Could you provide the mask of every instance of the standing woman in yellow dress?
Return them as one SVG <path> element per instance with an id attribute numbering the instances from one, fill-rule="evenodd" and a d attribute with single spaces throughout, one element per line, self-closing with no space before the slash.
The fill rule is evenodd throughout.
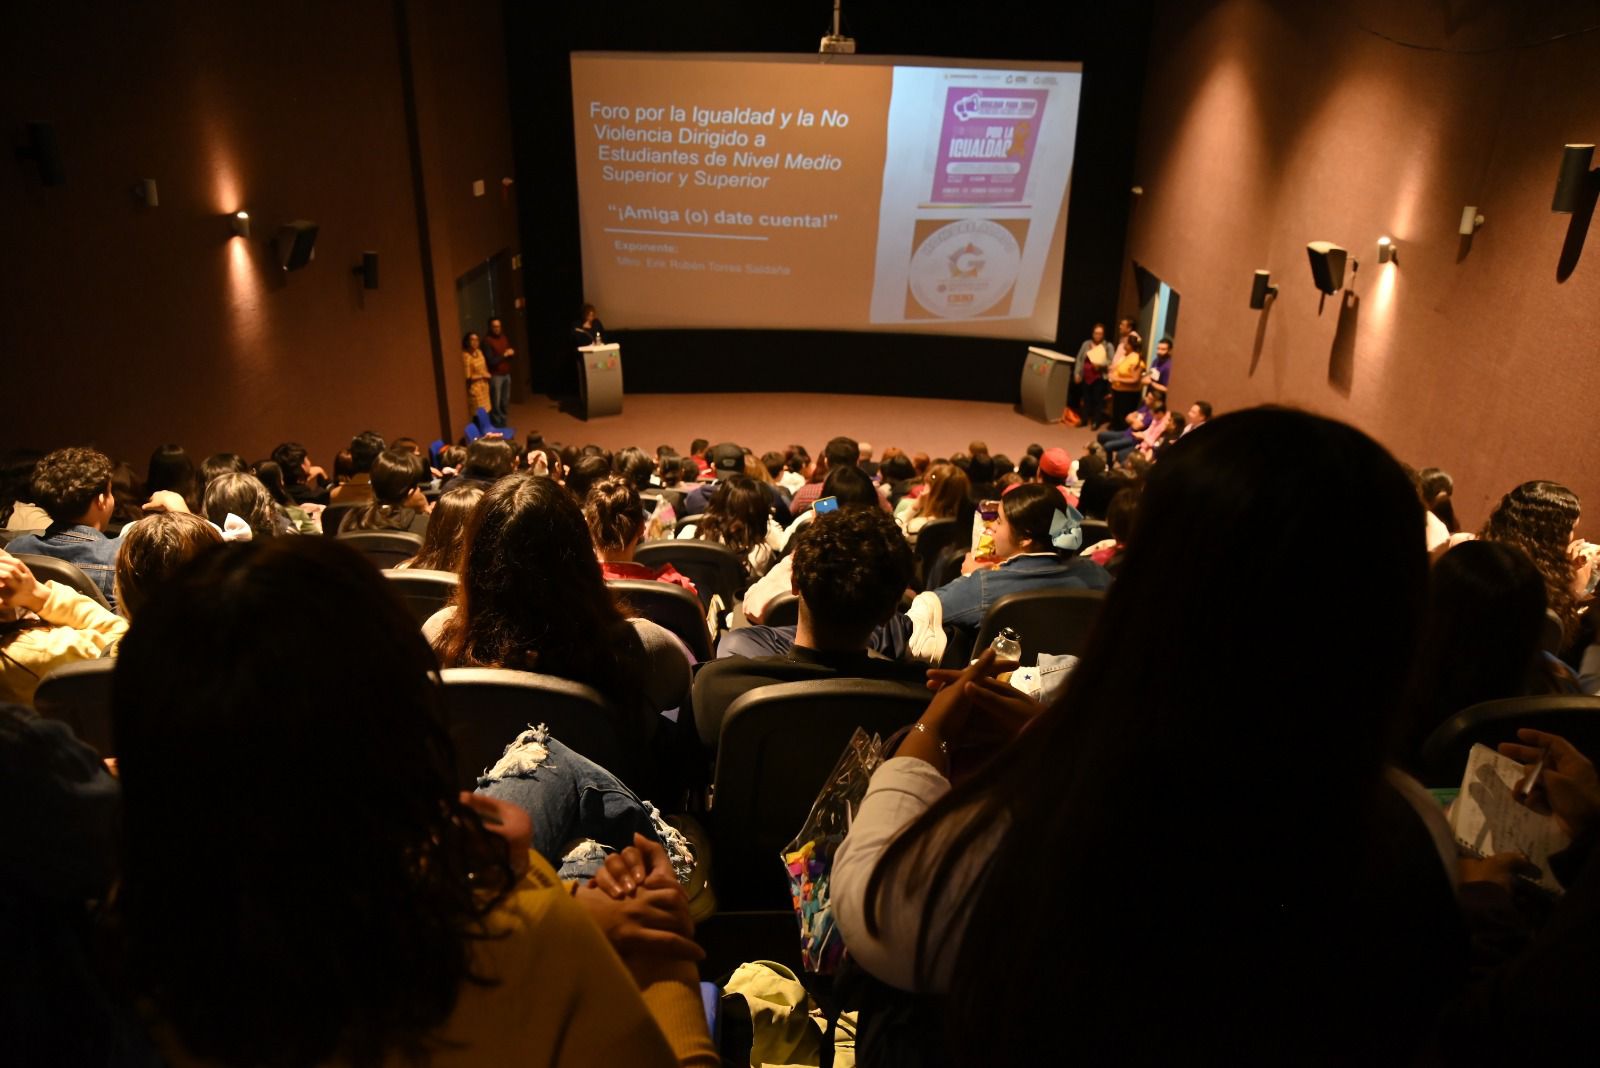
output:
<path id="1" fill-rule="evenodd" d="M 464 338 L 462 344 L 462 356 L 469 393 L 469 417 L 474 416 L 480 408 L 487 410 L 491 403 L 489 385 L 490 375 L 481 346 L 480 336 L 475 332 L 469 332 Z"/>

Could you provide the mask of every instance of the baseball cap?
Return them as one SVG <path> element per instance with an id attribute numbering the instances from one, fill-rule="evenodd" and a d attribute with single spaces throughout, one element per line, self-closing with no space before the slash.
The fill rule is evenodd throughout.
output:
<path id="1" fill-rule="evenodd" d="M 744 450 L 734 443 L 722 443 L 713 447 L 708 454 L 708 458 L 718 478 L 743 473 L 745 467 Z"/>
<path id="2" fill-rule="evenodd" d="M 1072 459 L 1069 453 L 1064 449 L 1058 447 L 1046 450 L 1040 458 L 1039 467 L 1040 473 L 1051 477 L 1064 478 L 1069 477 L 1071 472 Z"/>

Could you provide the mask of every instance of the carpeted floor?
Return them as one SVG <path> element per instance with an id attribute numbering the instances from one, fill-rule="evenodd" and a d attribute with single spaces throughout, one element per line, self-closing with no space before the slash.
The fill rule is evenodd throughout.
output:
<path id="1" fill-rule="evenodd" d="M 762 394 L 711 393 L 628 395 L 623 414 L 585 422 L 542 396 L 511 406 L 511 423 L 520 435 L 538 429 L 547 440 L 568 444 L 596 444 L 611 450 L 634 444 L 650 452 L 663 443 L 685 453 L 692 439 L 701 436 L 713 444 L 729 440 L 760 453 L 800 442 L 816 457 L 828 439 L 841 433 L 872 444 L 877 457 L 890 445 L 940 458 L 966 449 L 973 439 L 986 442 L 992 454 L 1004 454 L 1016 460 L 1030 443 L 1063 447 L 1078 456 L 1091 436 L 1085 429 L 1036 422 L 1006 404 L 955 400 L 802 393 Z"/>

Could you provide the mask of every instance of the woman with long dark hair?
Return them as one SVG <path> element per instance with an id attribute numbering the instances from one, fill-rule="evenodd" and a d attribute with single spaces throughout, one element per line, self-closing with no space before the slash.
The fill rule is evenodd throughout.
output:
<path id="1" fill-rule="evenodd" d="M 1589 569 L 1572 554 L 1581 508 L 1577 494 L 1562 484 L 1538 479 L 1520 484 L 1504 496 L 1491 513 L 1480 534 L 1483 539 L 1511 544 L 1524 551 L 1544 578 L 1549 609 L 1561 620 L 1563 647 L 1575 638 Z"/>
<path id="2" fill-rule="evenodd" d="M 286 518 L 298 533 L 307 534 L 322 533 L 316 520 L 290 496 L 283 467 L 277 461 L 269 459 L 256 462 L 252 471 L 271 497 L 281 517 Z M 312 505 L 316 511 L 320 506 Z"/>
<path id="3" fill-rule="evenodd" d="M 703 1032 L 692 964 L 623 950 L 644 998 L 583 908 L 596 909 L 591 893 L 561 885 L 547 862 L 526 848 L 527 824 L 516 807 L 457 793 L 452 745 L 441 722 L 435 658 L 383 578 L 333 538 L 298 538 L 214 548 L 187 565 L 143 607 L 134 637 L 122 647 L 113 696 L 114 732 L 124 797 L 124 865 L 115 909 L 126 955 L 121 969 L 169 1063 L 242 1065 L 537 1064 L 717 1064 Z M 283 671 L 279 646 L 285 633 L 323 649 L 350 644 L 361 656 L 312 658 L 292 672 Z M 224 775 L 227 788 L 196 793 L 194 770 L 209 767 Z"/>
<path id="4" fill-rule="evenodd" d="M 1399 788 L 1384 766 L 1426 592 L 1421 504 L 1404 472 L 1380 446 L 1351 427 L 1287 409 L 1255 409 L 1226 416 L 1177 445 L 1152 471 L 1128 552 L 1080 663 L 1057 702 L 1041 711 L 981 678 L 994 664 L 989 651 L 937 695 L 895 756 L 878 769 L 832 870 L 833 913 L 854 959 L 891 984 L 945 995 L 922 1040 L 935 1064 L 1058 1064 L 1065 1050 L 1084 1063 L 1405 1062 L 1463 970 L 1464 945 L 1452 893 L 1454 850 L 1436 804 L 1411 781 Z M 981 720 L 1001 715 L 1027 723 L 1019 738 L 958 786 L 946 782 L 947 755 Z M 1362 499 L 1367 552 L 1332 578 L 1318 565 L 1343 549 L 1342 533 L 1326 523 L 1326 500 Z M 1239 545 L 1250 545 L 1249 566 L 1238 566 Z"/>
<path id="5" fill-rule="evenodd" d="M 637 747 L 653 738 L 662 718 L 657 713 L 680 705 L 689 685 L 688 657 L 677 639 L 650 621 L 626 618 L 605 584 L 583 514 L 569 493 L 549 479 L 516 472 L 489 487 L 467 526 L 456 601 L 430 618 L 423 627 L 445 666 L 503 667 L 560 676 L 592 686 L 609 699 L 625 742 Z"/>
<path id="6" fill-rule="evenodd" d="M 152 495 L 161 490 L 171 491 L 182 497 L 191 512 L 199 511 L 201 503 L 196 466 L 184 448 L 176 444 L 164 444 L 156 448 L 150 457 L 145 484 L 145 495 Z"/>
<path id="7" fill-rule="evenodd" d="M 444 492 L 433 505 L 427 524 L 422 547 L 416 556 L 397 566 L 401 568 L 434 570 L 452 572 L 458 571 L 465 549 L 465 533 L 471 517 L 484 493 L 484 484 L 467 480 Z"/>
<path id="8" fill-rule="evenodd" d="M 735 475 L 721 481 L 711 495 L 705 513 L 679 530 L 677 537 L 681 539 L 695 539 L 719 543 L 742 556 L 748 580 L 758 579 L 771 568 L 782 545 L 783 531 L 771 518 L 771 503 L 766 491 L 753 479 L 744 475 Z"/>

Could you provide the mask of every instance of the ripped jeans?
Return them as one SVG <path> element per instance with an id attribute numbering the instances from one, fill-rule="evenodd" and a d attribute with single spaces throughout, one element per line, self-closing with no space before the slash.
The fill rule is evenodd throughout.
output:
<path id="1" fill-rule="evenodd" d="M 563 880 L 588 879 L 603 865 L 606 856 L 631 844 L 636 832 L 663 844 L 681 883 L 686 881 L 695 861 L 684 837 L 664 822 L 654 806 L 642 800 L 610 772 L 551 737 L 543 724 L 524 731 L 509 745 L 501 759 L 480 778 L 478 792 L 518 805 L 530 814 L 533 848 L 555 867 Z"/>

